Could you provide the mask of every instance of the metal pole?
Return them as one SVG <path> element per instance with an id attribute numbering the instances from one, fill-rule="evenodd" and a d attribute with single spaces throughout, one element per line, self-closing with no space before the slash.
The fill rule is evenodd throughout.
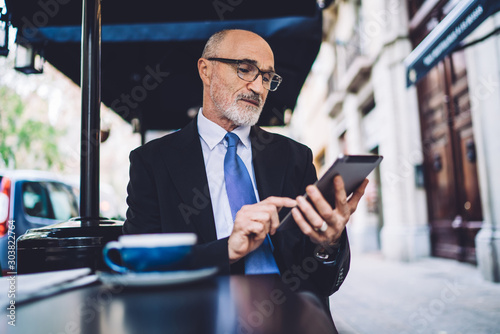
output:
<path id="1" fill-rule="evenodd" d="M 100 133 L 101 75 L 101 5 L 100 0 L 83 0 L 82 19 L 81 62 L 82 120 L 81 145 L 81 164 L 80 205 L 81 227 L 99 226 L 99 155 Z"/>

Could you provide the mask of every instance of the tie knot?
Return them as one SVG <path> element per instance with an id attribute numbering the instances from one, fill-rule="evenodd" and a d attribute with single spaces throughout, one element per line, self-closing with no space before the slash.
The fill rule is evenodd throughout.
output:
<path id="1" fill-rule="evenodd" d="M 225 135 L 225 139 L 226 139 L 228 143 L 228 147 L 235 147 L 238 143 L 240 139 L 239 138 L 237 135 L 231 132 L 229 132 Z"/>

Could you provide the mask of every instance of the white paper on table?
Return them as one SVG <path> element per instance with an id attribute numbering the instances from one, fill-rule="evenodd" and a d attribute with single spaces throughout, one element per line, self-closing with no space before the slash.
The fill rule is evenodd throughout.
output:
<path id="1" fill-rule="evenodd" d="M 90 268 L 80 268 L 75 269 L 38 273 L 8 276 L 0 278 L 0 306 L 9 305 L 10 300 L 15 300 L 16 304 L 30 300 L 49 296 L 73 288 L 90 284 L 97 280 L 97 275 L 88 275 L 92 272 Z M 11 287 L 12 277 L 15 277 L 16 281 L 15 286 Z M 12 292 L 16 295 L 12 298 L 8 296 Z M 11 290 L 15 287 L 15 291 Z"/>

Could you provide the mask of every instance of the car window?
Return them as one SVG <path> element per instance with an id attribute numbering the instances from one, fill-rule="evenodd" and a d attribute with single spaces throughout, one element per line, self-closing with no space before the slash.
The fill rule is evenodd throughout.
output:
<path id="1" fill-rule="evenodd" d="M 62 184 L 53 182 L 47 183 L 47 187 L 54 214 L 54 218 L 58 220 L 66 220 L 72 217 L 76 217 L 78 213 L 76 202 L 70 189 Z"/>
<path id="2" fill-rule="evenodd" d="M 24 210 L 28 215 L 35 217 L 48 218 L 52 218 L 50 213 L 49 204 L 47 193 L 41 183 L 37 182 L 24 182 L 22 188 L 22 194 Z"/>
<path id="3" fill-rule="evenodd" d="M 62 221 L 74 217 L 78 216 L 78 210 L 76 200 L 71 190 L 63 184 L 56 182 L 25 182 L 22 187 L 23 193 L 23 201 L 24 211 L 29 215 L 35 217 L 54 219 Z"/>

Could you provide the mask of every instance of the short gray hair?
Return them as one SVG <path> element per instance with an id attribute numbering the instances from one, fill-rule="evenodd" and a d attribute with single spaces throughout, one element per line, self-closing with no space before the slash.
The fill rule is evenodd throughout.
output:
<path id="1" fill-rule="evenodd" d="M 217 55 L 217 51 L 226 34 L 233 29 L 226 29 L 215 33 L 210 37 L 205 45 L 204 49 L 202 53 L 202 57 L 205 58 L 216 57 Z"/>

